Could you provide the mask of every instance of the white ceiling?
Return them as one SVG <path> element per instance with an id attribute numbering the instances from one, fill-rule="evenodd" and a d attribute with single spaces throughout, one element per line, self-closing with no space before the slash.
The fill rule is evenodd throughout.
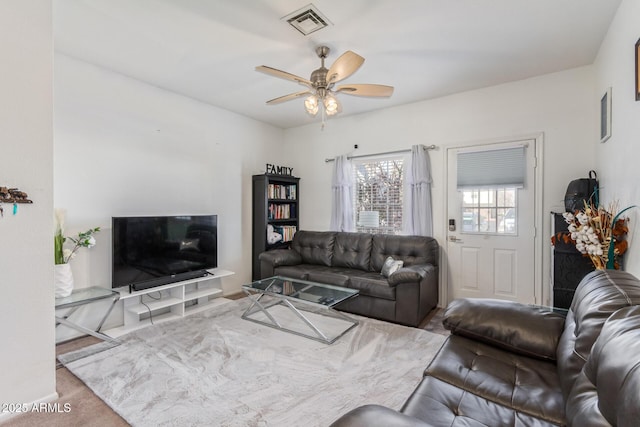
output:
<path id="1" fill-rule="evenodd" d="M 256 72 L 255 65 L 266 65 L 307 78 L 321 64 L 313 49 L 320 44 L 331 47 L 327 67 L 344 51 L 351 50 L 367 59 L 360 70 L 343 82 L 388 84 L 396 87 L 393 96 L 387 99 L 362 98 L 341 94 L 344 116 L 432 98 L 591 64 L 621 0 L 314 0 L 313 4 L 334 24 L 305 37 L 280 18 L 308 4 L 310 0 L 54 0 L 54 30 L 56 51 L 168 90 L 284 128 L 289 128 L 317 121 L 305 114 L 302 99 L 271 106 L 264 104 L 267 100 L 304 89 L 297 84 Z"/>

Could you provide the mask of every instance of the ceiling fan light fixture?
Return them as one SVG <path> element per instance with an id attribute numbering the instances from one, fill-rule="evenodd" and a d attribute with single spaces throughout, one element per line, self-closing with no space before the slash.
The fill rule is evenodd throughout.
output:
<path id="1" fill-rule="evenodd" d="M 332 116 L 341 112 L 341 105 L 338 99 L 331 95 L 326 95 L 323 100 L 323 104 L 327 115 Z"/>
<path id="2" fill-rule="evenodd" d="M 317 96 L 318 95 L 312 95 L 308 97 L 307 97 L 304 102 L 305 108 L 307 113 L 312 116 L 316 116 L 319 110 L 319 100 Z"/>

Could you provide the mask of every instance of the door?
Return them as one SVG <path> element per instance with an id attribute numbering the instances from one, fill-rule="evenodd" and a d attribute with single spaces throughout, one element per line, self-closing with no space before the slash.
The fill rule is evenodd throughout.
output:
<path id="1" fill-rule="evenodd" d="M 535 232 L 534 209 L 535 203 L 536 141 L 533 139 L 496 144 L 453 148 L 447 150 L 447 204 L 449 230 L 447 236 L 448 276 L 448 299 L 467 297 L 507 299 L 524 303 L 535 303 L 540 297 L 536 289 L 535 258 Z M 512 169 L 522 174 L 520 178 L 493 178 L 493 171 L 504 171 Z"/>

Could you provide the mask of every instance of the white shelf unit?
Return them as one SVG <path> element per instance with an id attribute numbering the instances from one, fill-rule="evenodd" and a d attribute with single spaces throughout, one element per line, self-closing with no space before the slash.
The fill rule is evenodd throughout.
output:
<path id="1" fill-rule="evenodd" d="M 209 270 L 212 275 L 173 283 L 137 291 L 129 292 L 128 287 L 114 289 L 120 293 L 120 299 L 123 303 L 123 326 L 104 331 L 107 335 L 115 338 L 131 331 L 150 325 L 152 317 L 154 324 L 169 320 L 180 318 L 216 306 L 229 300 L 217 297 L 223 296 L 219 279 L 233 275 L 231 271 L 219 269 Z M 158 297 L 151 295 L 159 292 Z M 148 313 L 149 317 L 143 318 Z"/>

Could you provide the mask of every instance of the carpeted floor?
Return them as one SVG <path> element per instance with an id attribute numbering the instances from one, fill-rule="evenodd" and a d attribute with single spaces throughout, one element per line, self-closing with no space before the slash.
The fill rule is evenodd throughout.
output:
<path id="1" fill-rule="evenodd" d="M 65 368 L 60 366 L 57 370 L 57 391 L 61 397 L 55 402 L 61 405 L 68 404 L 70 408 L 70 412 L 33 414 L 23 414 L 0 424 L 3 427 L 56 426 L 126 426 L 130 425 L 100 399 L 74 375 Z M 439 309 L 433 311 L 430 316 L 419 326 L 423 329 L 443 335 L 448 335 L 448 331 L 443 328 L 441 323 L 443 310 Z M 83 337 L 68 343 L 57 345 L 57 354 L 65 354 L 87 346 L 95 344 L 98 340 L 91 337 Z"/>
<path id="2" fill-rule="evenodd" d="M 59 398 L 54 402 L 60 409 L 68 405 L 69 411 L 33 413 L 21 414 L 0 424 L 3 427 L 84 427 L 88 426 L 113 427 L 125 427 L 130 425 L 110 408 L 99 398 L 79 379 L 59 363 L 56 370 L 56 388 Z M 96 338 L 87 336 L 56 346 L 56 356 L 78 350 L 102 342 Z"/>

